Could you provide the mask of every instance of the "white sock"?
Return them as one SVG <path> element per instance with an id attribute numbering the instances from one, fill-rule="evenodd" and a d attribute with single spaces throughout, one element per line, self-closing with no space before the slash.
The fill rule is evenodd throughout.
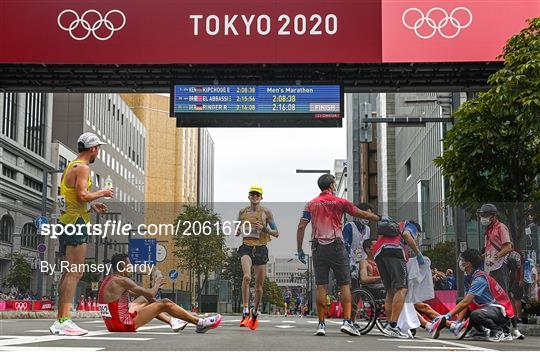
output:
<path id="1" fill-rule="evenodd" d="M 249 312 L 249 308 L 248 307 L 244 307 L 243 310 L 243 314 L 248 314 Z"/>

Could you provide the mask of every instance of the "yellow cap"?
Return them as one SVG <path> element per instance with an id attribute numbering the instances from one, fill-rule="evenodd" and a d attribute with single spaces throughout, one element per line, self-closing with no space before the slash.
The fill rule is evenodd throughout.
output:
<path id="1" fill-rule="evenodd" d="M 251 192 L 256 192 L 260 194 L 262 197 L 263 193 L 262 187 L 258 186 L 251 186 L 250 190 L 248 191 Z"/>

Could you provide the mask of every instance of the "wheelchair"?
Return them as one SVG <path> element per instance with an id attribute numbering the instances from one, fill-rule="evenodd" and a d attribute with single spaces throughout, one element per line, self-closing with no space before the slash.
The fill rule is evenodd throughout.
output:
<path id="1" fill-rule="evenodd" d="M 385 298 L 376 298 L 368 288 L 360 286 L 362 287 L 355 289 L 351 292 L 353 309 L 356 313 L 355 317 L 355 321 L 360 327 L 359 332 L 363 335 L 367 334 L 376 326 L 378 330 L 384 333 L 384 328 L 387 323 L 387 319 L 384 307 Z"/>

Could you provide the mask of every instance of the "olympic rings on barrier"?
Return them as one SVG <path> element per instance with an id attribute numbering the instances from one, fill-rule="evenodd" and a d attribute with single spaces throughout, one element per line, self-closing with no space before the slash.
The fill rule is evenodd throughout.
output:
<path id="1" fill-rule="evenodd" d="M 59 14 L 57 20 L 59 26 L 62 30 L 67 31 L 74 40 L 80 41 L 86 39 L 91 34 L 97 39 L 103 41 L 110 39 L 115 32 L 120 30 L 126 25 L 126 18 L 123 12 L 115 9 L 110 11 L 104 16 L 96 10 L 91 9 L 84 12 L 81 17 L 76 11 L 70 9 L 66 9 Z M 119 14 L 122 18 L 122 22 L 119 26 L 115 26 L 109 18 L 110 14 Z M 71 14 L 76 17 L 70 22 L 68 26 L 64 26 L 61 19 L 65 19 L 67 14 Z M 104 26 L 110 32 L 107 36 L 100 35 L 96 32 Z M 91 25 L 88 19 L 88 14 L 96 14 L 99 18 Z M 77 35 L 76 30 L 80 25 L 87 33 L 82 35 L 81 34 Z"/>
<path id="2" fill-rule="evenodd" d="M 439 7 L 434 7 L 425 14 L 418 8 L 410 8 L 404 11 L 402 15 L 402 24 L 409 29 L 412 29 L 419 38 L 424 39 L 432 38 L 437 32 L 443 37 L 449 39 L 455 38 L 460 34 L 461 30 L 467 28 L 472 22 L 473 17 L 471 11 L 464 7 L 458 7 L 451 11 L 450 14 L 445 10 Z M 466 23 L 462 24 L 455 16 L 458 11 L 465 12 L 468 18 Z M 406 16 L 412 12 L 417 12 L 420 16 L 413 24 L 407 21 Z M 443 16 L 438 22 L 430 16 L 435 12 L 440 12 Z M 423 34 L 418 31 L 422 28 L 426 28 L 425 25 L 432 30 L 430 34 Z M 450 34 L 444 32 L 443 30 L 449 27 L 454 27 L 454 32 Z"/>

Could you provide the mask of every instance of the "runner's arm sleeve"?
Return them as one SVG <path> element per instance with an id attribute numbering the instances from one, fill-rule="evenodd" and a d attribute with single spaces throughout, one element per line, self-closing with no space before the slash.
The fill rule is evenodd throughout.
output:
<path id="1" fill-rule="evenodd" d="M 267 219 L 267 224 L 269 228 L 270 229 L 266 228 L 266 231 L 272 236 L 276 237 L 276 239 L 279 235 L 279 232 L 272 213 L 270 210 L 268 210 L 266 211 Z"/>

